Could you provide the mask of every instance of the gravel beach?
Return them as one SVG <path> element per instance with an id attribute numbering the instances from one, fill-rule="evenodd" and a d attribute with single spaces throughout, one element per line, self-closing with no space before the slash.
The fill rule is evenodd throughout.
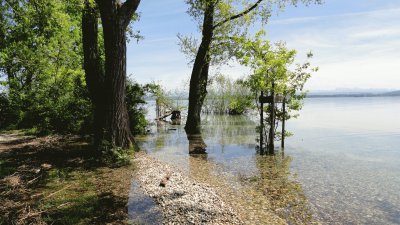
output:
<path id="1" fill-rule="evenodd" d="M 239 218 L 238 213 L 232 207 L 226 204 L 216 192 L 208 185 L 194 181 L 175 168 L 171 166 L 161 162 L 142 152 L 140 152 L 135 155 L 134 164 L 137 168 L 137 179 L 140 186 L 146 194 L 153 198 L 159 205 L 163 214 L 163 224 L 244 224 Z"/>

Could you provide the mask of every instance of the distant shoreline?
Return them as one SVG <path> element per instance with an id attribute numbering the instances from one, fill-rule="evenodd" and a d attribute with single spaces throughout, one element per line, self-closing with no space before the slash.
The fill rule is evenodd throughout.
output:
<path id="1" fill-rule="evenodd" d="M 395 92 L 379 93 L 356 93 L 332 94 L 310 94 L 305 97 L 307 98 L 326 98 L 345 97 L 393 97 L 400 96 L 400 91 L 393 91 Z"/>
<path id="2" fill-rule="evenodd" d="M 306 98 L 331 98 L 350 97 L 399 97 L 400 95 L 400 90 L 398 91 L 387 92 L 381 93 L 332 93 L 322 94 L 324 93 L 319 94 L 315 93 L 311 93 L 306 95 Z M 188 102 L 188 98 L 187 97 L 181 98 L 172 97 L 172 100 L 187 100 Z M 154 100 L 156 98 L 148 97 L 144 99 L 147 101 L 152 100 Z"/>

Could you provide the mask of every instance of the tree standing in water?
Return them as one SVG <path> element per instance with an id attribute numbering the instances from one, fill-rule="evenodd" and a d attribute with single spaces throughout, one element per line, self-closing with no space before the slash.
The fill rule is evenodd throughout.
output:
<path id="1" fill-rule="evenodd" d="M 200 43 L 198 46 L 196 38 L 179 36 L 181 43 L 182 51 L 189 56 L 193 63 L 193 67 L 190 81 L 189 98 L 189 107 L 185 130 L 188 136 L 200 134 L 201 125 L 200 116 L 202 106 L 207 93 L 207 87 L 210 65 L 220 64 L 228 62 L 237 48 L 232 37 L 243 36 L 247 35 L 248 27 L 257 20 L 266 23 L 271 14 L 272 8 L 274 5 L 272 1 L 266 0 L 258 0 L 252 3 L 248 1 L 216 0 L 185 0 L 189 7 L 188 13 L 198 22 L 199 29 L 202 34 Z M 299 2 L 303 2 L 307 4 L 313 2 L 320 3 L 320 0 L 281 0 L 274 3 L 281 9 L 288 3 L 295 4 Z"/>
<path id="2" fill-rule="evenodd" d="M 302 101 L 305 97 L 304 85 L 311 76 L 311 73 L 317 71 L 318 67 L 312 67 L 308 61 L 302 64 L 294 64 L 297 51 L 286 48 L 285 43 L 279 43 L 271 45 L 269 41 L 263 40 L 264 32 L 258 32 L 254 39 L 242 38 L 235 39 L 241 47 L 241 51 L 237 51 L 237 56 L 240 63 L 251 68 L 252 73 L 245 82 L 254 93 L 254 97 L 258 103 L 258 93 L 263 92 L 270 96 L 282 96 L 287 102 L 285 112 L 274 104 L 273 100 L 264 111 L 267 115 L 261 126 L 260 132 L 264 135 L 266 142 L 270 147 L 277 137 L 276 134 L 282 138 L 291 134 L 288 132 L 280 133 L 276 132 L 279 121 L 287 120 L 293 117 L 297 117 L 297 114 L 289 114 L 302 109 Z M 313 56 L 312 53 L 307 53 L 307 60 Z M 273 154 L 273 148 L 267 153 Z M 259 106 L 258 110 L 262 110 Z"/>

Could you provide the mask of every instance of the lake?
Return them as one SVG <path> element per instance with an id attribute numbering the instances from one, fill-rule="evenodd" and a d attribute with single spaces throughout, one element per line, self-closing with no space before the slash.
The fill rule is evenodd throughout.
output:
<path id="1" fill-rule="evenodd" d="M 373 97 L 369 98 L 307 98 L 299 118 L 287 121 L 287 130 L 293 132 L 294 136 L 286 139 L 284 154 L 277 148 L 277 155 L 273 157 L 257 155 L 257 134 L 255 130 L 257 118 L 253 116 L 231 116 L 203 115 L 203 138 L 208 154 L 205 158 L 188 156 L 189 144 L 182 125 L 160 124 L 152 128 L 152 135 L 138 137 L 139 146 L 158 159 L 174 165 L 195 179 L 209 184 L 219 190 L 223 196 L 233 202 L 248 224 L 266 223 L 273 213 L 293 224 L 300 223 L 312 223 L 315 219 L 324 224 L 400 224 L 400 121 L 397 117 L 400 113 L 400 97 Z M 153 118 L 153 107 L 148 114 Z"/>

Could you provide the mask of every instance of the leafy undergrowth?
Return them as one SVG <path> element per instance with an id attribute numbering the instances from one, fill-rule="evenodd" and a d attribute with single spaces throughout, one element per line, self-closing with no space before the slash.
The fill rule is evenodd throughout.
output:
<path id="1" fill-rule="evenodd" d="M 133 166 L 127 166 L 115 168 L 109 168 L 98 160 L 98 153 L 90 148 L 85 140 L 74 136 L 50 136 L 38 138 L 21 139 L 0 143 L 0 198 L 1 202 L 0 209 L 0 224 L 105 224 L 109 223 L 116 224 L 126 224 L 127 212 L 126 206 Z"/>

